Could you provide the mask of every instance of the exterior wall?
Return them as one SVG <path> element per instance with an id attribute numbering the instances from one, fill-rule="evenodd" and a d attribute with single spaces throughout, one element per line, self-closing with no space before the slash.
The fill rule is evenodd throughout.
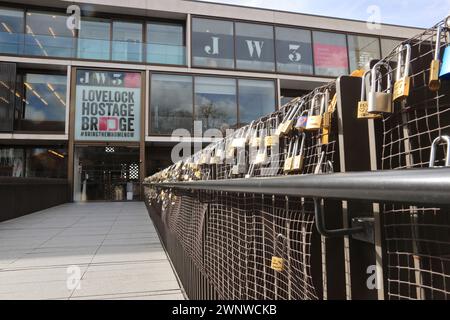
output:
<path id="1" fill-rule="evenodd" d="M 115 62 L 60 58 L 31 57 L 4 55 L 0 55 L 0 62 L 14 62 L 21 66 L 48 67 L 63 69 L 67 75 L 66 116 L 66 124 L 64 133 L 58 134 L 24 133 L 0 133 L 1 144 L 8 144 L 35 142 L 64 142 L 68 144 L 68 172 L 69 184 L 73 187 L 74 159 L 74 149 L 76 142 L 73 137 L 74 117 L 74 70 L 79 67 L 90 68 L 138 71 L 142 72 L 143 78 L 141 92 L 142 115 L 140 149 L 140 179 L 143 180 L 146 170 L 146 145 L 157 143 L 163 143 L 187 140 L 163 135 L 157 135 L 149 133 L 150 93 L 150 73 L 157 72 L 205 76 L 223 76 L 236 78 L 267 79 L 274 80 L 277 100 L 279 105 L 281 88 L 286 89 L 310 90 L 326 82 L 330 81 L 330 77 L 320 77 L 312 75 L 301 75 L 266 72 L 235 70 L 223 70 L 208 68 L 191 67 L 191 22 L 193 17 L 217 18 L 230 19 L 234 21 L 242 21 L 299 27 L 316 30 L 321 30 L 388 37 L 399 37 L 406 38 L 418 33 L 420 29 L 388 25 L 382 25 L 380 29 L 370 30 L 364 22 L 277 11 L 182 0 L 132 0 L 126 1 L 120 0 L 84 0 L 76 2 L 85 10 L 124 15 L 135 15 L 143 17 L 186 20 L 186 65 L 182 66 L 164 65 L 157 65 L 142 63 Z M 69 0 L 55 1 L 20 0 L 11 5 L 21 4 L 25 7 L 32 6 L 64 9 L 75 2 Z M 201 143 L 207 143 L 213 139 L 195 137 L 186 141 Z M 107 145 L 93 142 L 92 145 Z"/>

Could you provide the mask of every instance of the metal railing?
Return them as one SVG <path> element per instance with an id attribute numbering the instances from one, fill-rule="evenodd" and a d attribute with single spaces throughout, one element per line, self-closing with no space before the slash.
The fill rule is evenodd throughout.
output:
<path id="1" fill-rule="evenodd" d="M 437 43 L 439 49 L 448 48 L 442 36 L 435 37 L 440 26 L 446 32 L 450 27 L 443 21 L 422 34 L 403 42 L 385 59 L 371 62 L 365 115 L 360 87 L 366 76 L 343 77 L 291 102 L 276 112 L 253 122 L 222 141 L 214 143 L 198 153 L 146 179 L 146 203 L 166 246 L 190 298 L 259 299 L 450 299 L 450 225 L 449 212 L 450 168 L 433 168 L 437 162 L 449 164 L 450 154 L 441 144 L 449 141 L 450 116 L 448 98 L 448 82 L 442 79 L 440 89 L 430 86 L 432 60 L 443 55 L 441 50 L 434 56 L 433 48 Z"/>

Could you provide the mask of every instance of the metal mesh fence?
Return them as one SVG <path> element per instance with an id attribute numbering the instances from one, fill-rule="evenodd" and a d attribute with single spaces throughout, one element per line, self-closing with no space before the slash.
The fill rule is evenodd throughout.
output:
<path id="1" fill-rule="evenodd" d="M 213 294 L 206 296 L 223 299 L 318 299 L 323 297 L 327 280 L 327 268 L 321 265 L 326 259 L 324 242 L 315 231 L 314 204 L 312 199 L 262 195 L 258 193 L 241 194 L 216 191 L 181 191 L 167 189 L 160 191 L 146 186 L 149 206 L 159 203 L 162 221 L 169 232 L 175 237 L 195 266 L 200 278 L 205 280 Z M 150 179 L 154 182 L 210 180 L 220 180 L 314 174 L 337 171 L 336 159 L 345 157 L 339 154 L 337 119 L 332 98 L 336 91 L 336 83 L 332 82 L 284 106 L 274 113 L 257 120 L 237 131 L 220 143 L 214 143 L 190 159 L 174 165 Z M 436 147 L 435 161 L 430 161 L 432 145 L 436 138 L 450 134 L 449 81 L 442 81 L 438 91 L 430 90 L 429 83 L 435 43 L 439 44 L 439 57 L 443 54 L 449 40 L 445 31 L 437 37 L 437 28 L 442 23 L 411 39 L 404 41 L 385 58 L 381 71 L 372 82 L 381 86 L 380 92 L 391 93 L 409 65 L 409 91 L 405 99 L 394 100 L 391 112 L 383 113 L 378 131 L 381 143 L 376 151 L 381 170 L 409 170 L 437 165 L 450 156 L 441 144 Z M 385 297 L 391 299 L 448 299 L 450 295 L 450 222 L 448 207 L 418 205 L 397 203 L 381 203 L 381 235 L 380 244 L 384 262 Z M 316 130 L 304 130 L 300 127 L 276 137 L 276 143 L 268 143 L 274 136 L 274 131 L 290 117 L 296 127 L 304 114 L 310 117 L 321 114 L 325 118 L 324 109 L 332 114 L 330 125 Z M 286 170 L 287 164 L 301 154 L 301 163 L 296 170 Z M 346 289 L 350 291 L 351 266 L 346 260 Z M 345 256 L 347 260 L 359 258 L 351 256 L 351 243 L 346 239 Z M 410 62 L 402 63 L 405 45 L 410 45 Z M 316 101 L 316 97 L 323 97 L 324 105 Z M 342 213 L 340 205 L 334 212 Z M 235 142 L 244 148 L 232 146 Z M 317 255 L 323 260 L 317 264 Z"/>
<path id="2" fill-rule="evenodd" d="M 186 195 L 172 195 L 168 201 L 160 201 L 155 198 L 148 199 L 151 206 L 160 208 L 160 215 L 169 233 L 179 241 L 185 254 L 190 258 L 204 277 L 208 279 L 217 294 L 217 298 L 229 300 L 264 299 L 300 299 L 305 300 L 318 299 L 321 289 L 318 281 L 313 282 L 311 266 L 311 248 L 314 220 L 314 210 L 312 201 L 299 198 L 245 194 L 234 194 L 222 192 L 205 192 Z M 277 257 L 283 260 L 283 267 L 277 271 L 272 268 L 272 257 Z"/>
<path id="3" fill-rule="evenodd" d="M 405 205 L 385 204 L 383 212 L 386 252 L 387 256 L 387 294 L 390 299 L 448 299 L 450 294 L 449 280 L 450 272 L 450 227 L 447 208 L 420 207 Z M 440 58 L 447 44 L 444 32 L 437 40 L 437 28 L 445 22 L 440 22 L 438 25 L 403 43 L 411 45 L 410 78 L 411 83 L 409 97 L 404 101 L 395 103 L 393 113 L 383 118 L 382 169 L 405 169 L 429 167 L 431 145 L 437 137 L 450 134 L 449 83 L 441 81 L 441 89 L 436 92 L 429 91 L 430 68 L 434 55 L 435 43 L 439 42 Z M 393 68 L 394 75 L 398 67 L 397 50 L 395 50 L 385 59 Z M 438 147 L 436 159 L 440 161 L 445 157 L 444 147 Z"/>

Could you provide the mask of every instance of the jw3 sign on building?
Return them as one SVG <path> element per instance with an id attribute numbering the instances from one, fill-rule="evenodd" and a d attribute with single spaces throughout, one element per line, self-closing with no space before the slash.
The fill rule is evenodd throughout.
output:
<path id="1" fill-rule="evenodd" d="M 140 141 L 140 136 L 141 90 L 141 74 L 134 72 L 124 72 L 89 70 L 77 70 L 76 93 L 75 140 L 104 141 Z"/>

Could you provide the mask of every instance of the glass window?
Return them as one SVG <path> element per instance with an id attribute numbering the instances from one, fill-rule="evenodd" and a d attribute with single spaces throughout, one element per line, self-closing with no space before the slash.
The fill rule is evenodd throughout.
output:
<path id="1" fill-rule="evenodd" d="M 192 131 L 193 111 L 193 91 L 192 76 L 187 76 L 152 74 L 151 79 L 150 112 L 151 116 L 151 133 L 170 134 L 176 129 L 183 128 Z"/>
<path id="2" fill-rule="evenodd" d="M 143 25 L 140 23 L 135 23 L 113 21 L 113 42 L 112 59 L 114 60 L 127 61 L 142 62 L 142 51 Z"/>
<path id="3" fill-rule="evenodd" d="M 23 82 L 24 98 L 21 104 L 19 118 L 15 129 L 23 131 L 40 131 L 65 132 L 66 104 L 66 75 L 39 74 L 28 73 L 23 76 Z"/>
<path id="4" fill-rule="evenodd" d="M 67 28 L 66 24 L 67 16 L 63 15 L 59 15 L 52 13 L 47 13 L 27 12 L 26 19 L 25 54 L 32 55 L 55 57 L 72 57 L 74 52 L 75 40 L 75 32 Z"/>
<path id="5" fill-rule="evenodd" d="M 244 125 L 250 123 L 250 122 L 274 111 L 276 106 L 275 99 L 275 86 L 274 81 L 252 80 L 245 80 L 242 79 L 238 80 L 239 100 L 239 117 L 240 125 Z"/>
<path id="6" fill-rule="evenodd" d="M 180 24 L 158 23 L 147 23 L 147 62 L 151 63 L 164 64 L 183 65 L 186 63 L 185 58 L 184 33 L 184 27 Z"/>
<path id="7" fill-rule="evenodd" d="M 313 32 L 315 71 L 317 75 L 324 76 L 337 76 L 344 75 L 349 73 L 348 66 L 348 61 L 346 41 L 346 36 L 342 34 L 337 34 L 325 32 Z"/>
<path id="8" fill-rule="evenodd" d="M 294 73 L 309 74 L 313 74 L 312 46 L 311 41 L 311 32 L 306 30 L 276 27 L 276 35 L 277 69 L 280 72 Z"/>
<path id="9" fill-rule="evenodd" d="M 192 60 L 194 66 L 202 66 L 214 68 L 234 68 L 234 41 L 233 36 L 234 34 L 232 22 L 194 18 L 192 20 Z"/>
<path id="10" fill-rule="evenodd" d="M 24 24 L 24 12 L 20 10 L 9 10 L 11 9 L 0 8 L 0 53 L 18 54 L 22 53 L 23 40 Z"/>
<path id="11" fill-rule="evenodd" d="M 59 178 L 63 179 L 67 179 L 67 149 L 61 146 L 40 146 L 38 147 L 0 147 L 0 176 L 19 177 Z"/>
<path id="12" fill-rule="evenodd" d="M 63 179 L 67 178 L 67 150 L 58 148 L 48 147 L 38 147 L 36 148 L 29 148 L 25 149 L 25 177 L 55 178 L 59 178 Z"/>
<path id="13" fill-rule="evenodd" d="M 374 37 L 357 36 L 349 35 L 348 38 L 349 53 L 350 63 L 350 68 L 352 71 L 358 69 L 364 69 L 365 66 L 368 65 L 371 60 L 376 59 L 380 59 L 380 46 L 379 39 Z"/>
<path id="14" fill-rule="evenodd" d="M 400 44 L 401 42 L 400 40 L 390 39 L 381 39 L 381 45 L 382 55 L 383 57 L 387 57 L 392 52 L 394 48 Z M 396 55 L 395 58 L 396 60 Z"/>
<path id="15" fill-rule="evenodd" d="M 110 58 L 110 31 L 111 25 L 109 21 L 105 20 L 91 20 L 87 18 L 82 18 L 79 32 L 78 45 L 78 58 L 88 59 L 109 60 Z"/>
<path id="16" fill-rule="evenodd" d="M 202 127 L 204 131 L 211 128 L 216 128 L 224 131 L 231 127 L 235 127 L 237 123 L 236 83 L 236 79 L 222 78 L 200 77 L 195 77 L 195 110 L 194 112 L 196 121 L 202 121 Z"/>
<path id="17" fill-rule="evenodd" d="M 236 64 L 238 69 L 260 70 L 269 71 L 275 71 L 274 54 L 274 42 L 273 35 L 274 31 L 272 26 L 259 25 L 244 23 L 235 23 L 236 33 Z"/>
<path id="18" fill-rule="evenodd" d="M 15 94 L 16 70 L 16 64 L 12 63 L 0 63 L 0 132 L 11 132 L 13 129 L 14 114 L 15 100 L 17 97 Z"/>

